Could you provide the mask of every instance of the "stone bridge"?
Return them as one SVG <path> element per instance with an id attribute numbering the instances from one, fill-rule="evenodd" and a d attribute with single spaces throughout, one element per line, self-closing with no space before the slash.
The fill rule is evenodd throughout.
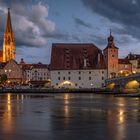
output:
<path id="1" fill-rule="evenodd" d="M 106 86 L 110 89 L 135 89 L 139 88 L 140 84 L 140 73 L 138 74 L 134 74 L 124 77 L 118 77 L 106 80 Z"/>

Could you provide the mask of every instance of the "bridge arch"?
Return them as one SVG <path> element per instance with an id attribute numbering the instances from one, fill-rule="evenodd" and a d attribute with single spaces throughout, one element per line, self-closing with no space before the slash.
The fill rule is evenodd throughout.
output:
<path id="1" fill-rule="evenodd" d="M 118 76 L 127 76 L 131 74 L 132 73 L 128 70 L 121 70 L 118 72 Z"/>
<path id="2" fill-rule="evenodd" d="M 135 89 L 139 88 L 140 84 L 137 80 L 130 80 L 132 81 L 128 81 L 125 85 L 125 89 Z"/>
<path id="3" fill-rule="evenodd" d="M 107 87 L 108 89 L 113 90 L 114 89 L 116 84 L 114 82 L 107 85 Z"/>
<path id="4" fill-rule="evenodd" d="M 71 81 L 67 80 L 66 81 L 62 81 L 58 86 L 58 87 L 63 88 L 68 88 L 72 87 L 75 88 L 75 84 Z"/>

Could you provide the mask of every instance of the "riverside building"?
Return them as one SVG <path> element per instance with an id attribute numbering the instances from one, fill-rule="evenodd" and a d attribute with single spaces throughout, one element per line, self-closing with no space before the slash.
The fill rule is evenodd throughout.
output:
<path id="1" fill-rule="evenodd" d="M 105 79 L 107 78 L 107 71 L 105 62 L 104 57 L 101 50 L 98 48 L 93 44 L 66 44 L 61 43 L 57 44 L 53 44 L 52 46 L 51 61 L 50 68 L 51 82 L 51 86 L 54 88 L 99 88 L 104 87 L 105 83 Z"/>

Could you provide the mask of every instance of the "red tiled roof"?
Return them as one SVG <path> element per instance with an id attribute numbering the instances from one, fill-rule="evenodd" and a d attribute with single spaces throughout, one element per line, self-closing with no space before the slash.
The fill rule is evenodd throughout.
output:
<path id="1" fill-rule="evenodd" d="M 101 50 L 97 48 L 94 44 L 68 44 L 59 43 L 55 44 L 52 44 L 51 60 L 50 69 L 53 70 L 66 70 L 85 69 L 106 69 L 106 67 L 103 55 Z M 86 67 L 84 67 L 84 62 L 86 58 Z M 100 59 L 98 62 L 99 55 L 100 53 Z"/>
<path id="2" fill-rule="evenodd" d="M 118 62 L 120 64 L 131 64 L 128 59 L 119 59 Z"/>
<path id="3" fill-rule="evenodd" d="M 8 62 L 0 62 L 0 69 L 3 69 L 7 63 Z"/>
<path id="4" fill-rule="evenodd" d="M 48 68 L 48 65 L 46 64 L 39 63 L 37 64 L 24 64 L 22 65 L 22 69 L 26 70 L 30 70 L 36 68 Z"/>

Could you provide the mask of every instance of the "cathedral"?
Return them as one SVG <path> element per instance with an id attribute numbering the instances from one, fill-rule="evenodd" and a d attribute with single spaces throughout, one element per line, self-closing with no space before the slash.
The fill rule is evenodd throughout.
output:
<path id="1" fill-rule="evenodd" d="M 10 12 L 10 8 L 8 8 L 7 18 L 5 30 L 3 42 L 2 50 L 0 50 L 0 62 L 6 62 L 12 59 L 15 60 L 16 56 L 16 53 L 14 40 L 14 36 L 12 28 L 12 25 Z"/>

